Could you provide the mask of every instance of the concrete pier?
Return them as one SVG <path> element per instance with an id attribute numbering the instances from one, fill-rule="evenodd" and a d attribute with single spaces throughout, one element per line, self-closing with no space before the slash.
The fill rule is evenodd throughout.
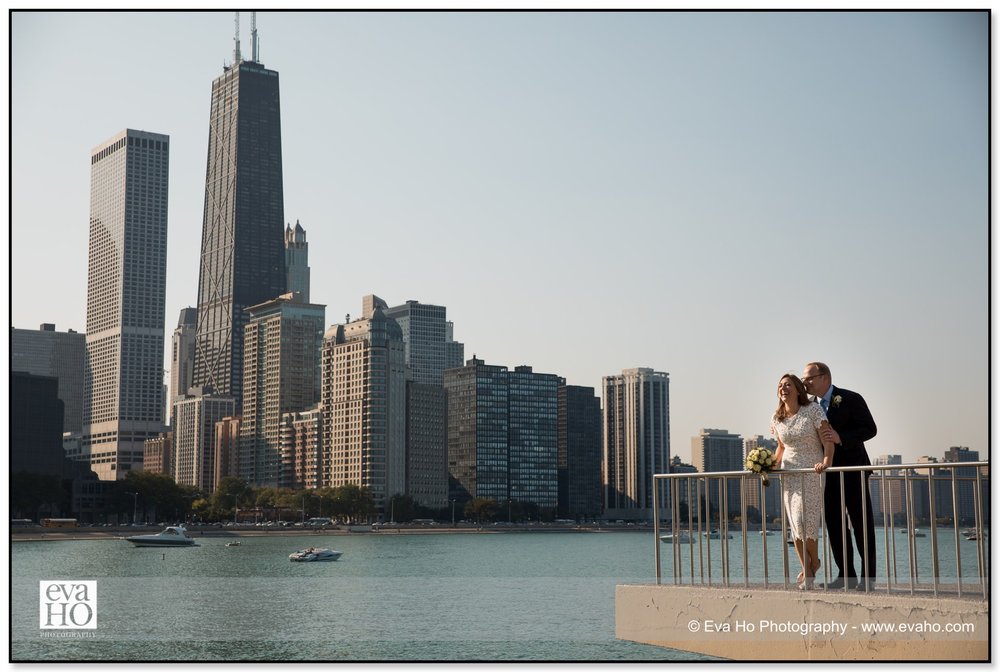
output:
<path id="1" fill-rule="evenodd" d="M 821 660 L 860 661 L 989 661 L 989 602 L 976 597 L 889 594 L 885 592 L 801 591 L 796 590 L 653 585 L 619 585 L 616 589 L 616 638 L 742 661 Z"/>

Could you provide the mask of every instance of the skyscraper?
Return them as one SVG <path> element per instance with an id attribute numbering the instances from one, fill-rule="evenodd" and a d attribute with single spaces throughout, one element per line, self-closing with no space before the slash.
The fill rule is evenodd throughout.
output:
<path id="1" fill-rule="evenodd" d="M 700 472 L 716 472 L 743 471 L 745 454 L 743 438 L 737 434 L 732 434 L 723 429 L 707 429 L 703 428 L 699 435 L 691 438 L 692 463 Z M 740 482 L 738 478 L 727 479 L 726 493 L 728 512 L 736 515 L 740 510 Z M 719 492 L 719 480 L 709 482 L 708 502 L 717 510 L 721 510 L 722 503 Z"/>
<path id="2" fill-rule="evenodd" d="M 461 505 L 475 498 L 492 499 L 500 504 L 509 498 L 509 452 L 507 444 L 509 419 L 507 367 L 487 364 L 474 356 L 464 367 L 448 370 L 444 377 L 444 386 L 447 391 L 447 422 L 449 498 L 454 499 Z"/>
<path id="3" fill-rule="evenodd" d="M 408 300 L 405 304 L 384 309 L 385 316 L 396 321 L 400 328 L 405 346 L 406 362 L 411 372 L 411 379 L 419 384 L 443 385 L 443 370 L 463 366 L 464 345 L 454 341 L 452 337 L 452 323 L 446 320 L 446 307 L 421 303 L 414 300 Z"/>
<path id="4" fill-rule="evenodd" d="M 463 366 L 445 371 L 444 386 L 447 391 L 449 496 L 461 504 L 474 498 L 491 499 L 500 504 L 515 502 L 555 510 L 558 500 L 557 390 L 560 380 L 557 375 L 535 373 L 530 366 L 518 366 L 512 372 L 505 366 L 488 365 L 475 357 Z"/>
<path id="5" fill-rule="evenodd" d="M 568 385 L 564 383 L 558 387 L 558 442 L 559 516 L 574 518 L 599 516 L 602 508 L 601 487 L 601 416 L 600 399 L 596 396 L 594 388 Z"/>
<path id="6" fill-rule="evenodd" d="M 448 499 L 447 460 L 447 431 L 446 396 L 443 386 L 443 374 L 445 369 L 462 366 L 464 345 L 453 340 L 453 324 L 446 320 L 446 307 L 408 300 L 405 304 L 384 309 L 385 316 L 394 320 L 400 328 L 405 350 L 405 359 L 408 370 L 406 418 L 407 424 L 406 457 L 407 461 L 406 492 L 419 504 L 430 507 L 443 507 Z"/>
<path id="7" fill-rule="evenodd" d="M 396 322 L 385 317 L 383 312 L 384 302 L 372 295 L 364 298 L 364 317 L 331 327 L 325 332 L 322 355 L 322 483 L 325 487 L 352 484 L 369 489 L 378 507 L 384 509 L 390 497 L 405 493 L 405 435 L 406 374 L 402 336 Z"/>
<path id="8" fill-rule="evenodd" d="M 534 372 L 531 366 L 522 365 L 507 374 L 508 383 L 509 423 L 508 428 L 510 499 L 516 502 L 525 502 L 555 511 L 558 501 L 558 388 L 561 381 L 557 375 Z"/>
<path id="9" fill-rule="evenodd" d="M 215 475 L 216 463 L 216 426 L 222 419 L 233 415 L 234 399 L 206 394 L 203 388 L 192 389 L 193 394 L 175 403 L 174 442 L 173 467 L 175 480 L 178 484 L 195 486 L 207 492 L 212 492 L 218 480 Z"/>
<path id="10" fill-rule="evenodd" d="M 168 410 L 168 425 L 172 422 L 173 411 L 172 406 L 174 401 L 183 398 L 189 388 L 193 386 L 193 374 L 196 330 L 197 324 L 197 308 L 188 307 L 181 310 L 177 326 L 173 332 L 172 341 L 170 371 L 170 382 Z"/>
<path id="11" fill-rule="evenodd" d="M 285 228 L 285 258 L 287 278 L 287 291 L 299 293 L 303 302 L 309 303 L 310 287 L 310 269 L 308 263 L 308 244 L 305 231 L 297 220 L 294 230 L 289 223 Z"/>
<path id="12" fill-rule="evenodd" d="M 278 72 L 266 69 L 257 59 L 256 32 L 254 28 L 252 60 L 241 59 L 238 40 L 233 62 L 212 85 L 212 92 L 200 266 L 194 386 L 210 386 L 216 394 L 231 396 L 241 408 L 244 328 L 248 321 L 247 308 L 275 298 L 286 292 L 281 132 Z"/>
<path id="13" fill-rule="evenodd" d="M 604 487 L 605 515 L 609 518 L 652 520 L 653 474 L 667 473 L 670 460 L 669 374 L 655 371 L 649 368 L 624 369 L 622 374 L 603 377 L 603 408 L 604 426 L 602 479 Z M 667 515 L 667 499 L 661 499 L 661 515 Z M 668 488 L 664 487 L 660 494 L 668 497 Z"/>
<path id="14" fill-rule="evenodd" d="M 281 447 L 281 419 L 283 414 L 305 410 L 318 402 L 320 395 L 320 360 L 325 318 L 325 306 L 301 302 L 297 294 L 289 293 L 249 308 L 250 321 L 246 328 L 244 348 L 244 400 L 240 438 L 240 476 L 251 484 L 278 487 L 285 483 Z"/>
<path id="15" fill-rule="evenodd" d="M 92 469 L 104 480 L 122 479 L 135 464 L 141 466 L 145 439 L 156 437 L 163 429 L 163 351 L 165 296 L 169 138 L 165 135 L 127 129 L 93 150 L 91 160 L 91 191 L 83 432 L 84 451 L 90 453 Z"/>
<path id="16" fill-rule="evenodd" d="M 63 477 L 69 474 L 69 463 L 62 448 L 62 431 L 64 404 L 57 396 L 58 378 L 39 376 L 23 372 L 10 372 L 10 430 L 8 436 L 9 473 L 25 472 Z"/>
<path id="17" fill-rule="evenodd" d="M 61 431 L 80 435 L 82 428 L 86 346 L 84 334 L 73 331 L 57 332 L 54 324 L 45 323 L 37 330 L 11 328 L 11 371 L 21 371 L 40 376 L 50 376 L 58 379 L 58 398 L 63 401 L 65 412 Z"/>

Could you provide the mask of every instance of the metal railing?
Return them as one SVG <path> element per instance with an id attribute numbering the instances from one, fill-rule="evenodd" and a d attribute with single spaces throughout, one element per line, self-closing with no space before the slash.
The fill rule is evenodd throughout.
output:
<path id="1" fill-rule="evenodd" d="M 863 581 L 862 589 L 895 592 L 971 595 L 989 596 L 988 503 L 989 465 L 988 461 L 829 468 L 826 473 L 872 472 L 870 476 L 860 478 L 862 498 L 878 487 L 880 505 L 870 521 L 866 507 L 862 507 L 863 548 L 853 550 L 861 556 L 862 576 L 875 576 L 879 583 Z M 670 564 L 674 583 L 787 589 L 792 583 L 788 575 L 797 572 L 798 560 L 793 551 L 790 561 L 788 516 L 784 506 L 785 476 L 816 473 L 811 469 L 771 471 L 769 490 L 757 474 L 743 471 L 669 474 L 655 474 L 653 492 L 656 584 L 662 584 L 662 543 L 671 542 Z M 824 589 L 829 589 L 831 556 L 824 501 L 820 496 L 820 550 Z M 873 573 L 868 566 L 868 525 L 882 529 L 882 544 L 876 543 L 876 556 L 883 556 Z M 926 497 L 928 535 L 917 528 L 914 505 L 916 496 Z M 661 489 L 665 484 L 669 503 L 670 536 L 661 537 Z M 773 578 L 772 565 L 778 562 L 767 538 L 780 528 L 780 578 Z M 972 497 L 972 526 L 961 531 L 960 517 Z M 852 534 L 849 518 L 843 521 L 841 548 Z M 898 533 L 907 533 L 905 546 L 896 542 L 897 519 L 903 518 Z M 760 533 L 760 549 L 751 549 L 750 533 Z M 950 532 L 953 554 L 942 555 Z M 740 537 L 735 549 L 729 542 L 738 526 Z M 844 478 L 839 478 L 841 501 L 845 501 Z M 962 540 L 976 542 L 963 553 Z M 751 554 L 760 552 L 760 562 L 750 562 Z M 736 507 L 730 507 L 731 494 L 737 497 Z M 750 520 L 751 509 L 757 509 L 756 520 Z M 898 556 L 905 555 L 902 572 Z M 767 496 L 777 486 L 777 494 Z M 854 587 L 845 583 L 843 590 Z"/>

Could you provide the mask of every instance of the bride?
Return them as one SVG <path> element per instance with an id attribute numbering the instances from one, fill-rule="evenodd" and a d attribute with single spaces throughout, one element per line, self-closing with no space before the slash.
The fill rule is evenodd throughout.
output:
<path id="1" fill-rule="evenodd" d="M 821 473 L 833 464 L 834 443 L 822 441 L 821 431 L 828 423 L 825 414 L 818 403 L 811 401 L 801 380 L 793 374 L 785 374 L 779 381 L 777 391 L 779 404 L 772 420 L 772 430 L 779 442 L 775 457 L 775 467 L 788 470 L 813 468 L 816 474 L 793 474 L 784 476 L 784 508 L 788 518 L 795 549 L 803 568 L 798 577 L 799 590 L 811 589 L 820 564 L 817 539 L 821 521 L 823 495 Z"/>

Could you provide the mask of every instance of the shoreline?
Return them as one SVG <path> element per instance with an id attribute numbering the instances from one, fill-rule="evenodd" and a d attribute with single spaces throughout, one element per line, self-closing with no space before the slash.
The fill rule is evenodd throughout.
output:
<path id="1" fill-rule="evenodd" d="M 394 527 L 370 530 L 286 528 L 188 528 L 188 535 L 193 538 L 207 538 L 228 539 L 272 536 L 289 537 L 315 536 L 378 535 L 478 534 L 533 533 L 594 533 L 617 532 L 652 532 L 654 528 L 650 527 L 528 526 L 488 526 L 474 526 Z M 36 528 L 10 529 L 10 542 L 86 540 L 106 539 L 111 540 L 123 540 L 129 536 L 159 532 L 165 526 L 149 526 L 134 528 L 127 527 L 115 528 L 50 528 L 43 530 Z"/>

